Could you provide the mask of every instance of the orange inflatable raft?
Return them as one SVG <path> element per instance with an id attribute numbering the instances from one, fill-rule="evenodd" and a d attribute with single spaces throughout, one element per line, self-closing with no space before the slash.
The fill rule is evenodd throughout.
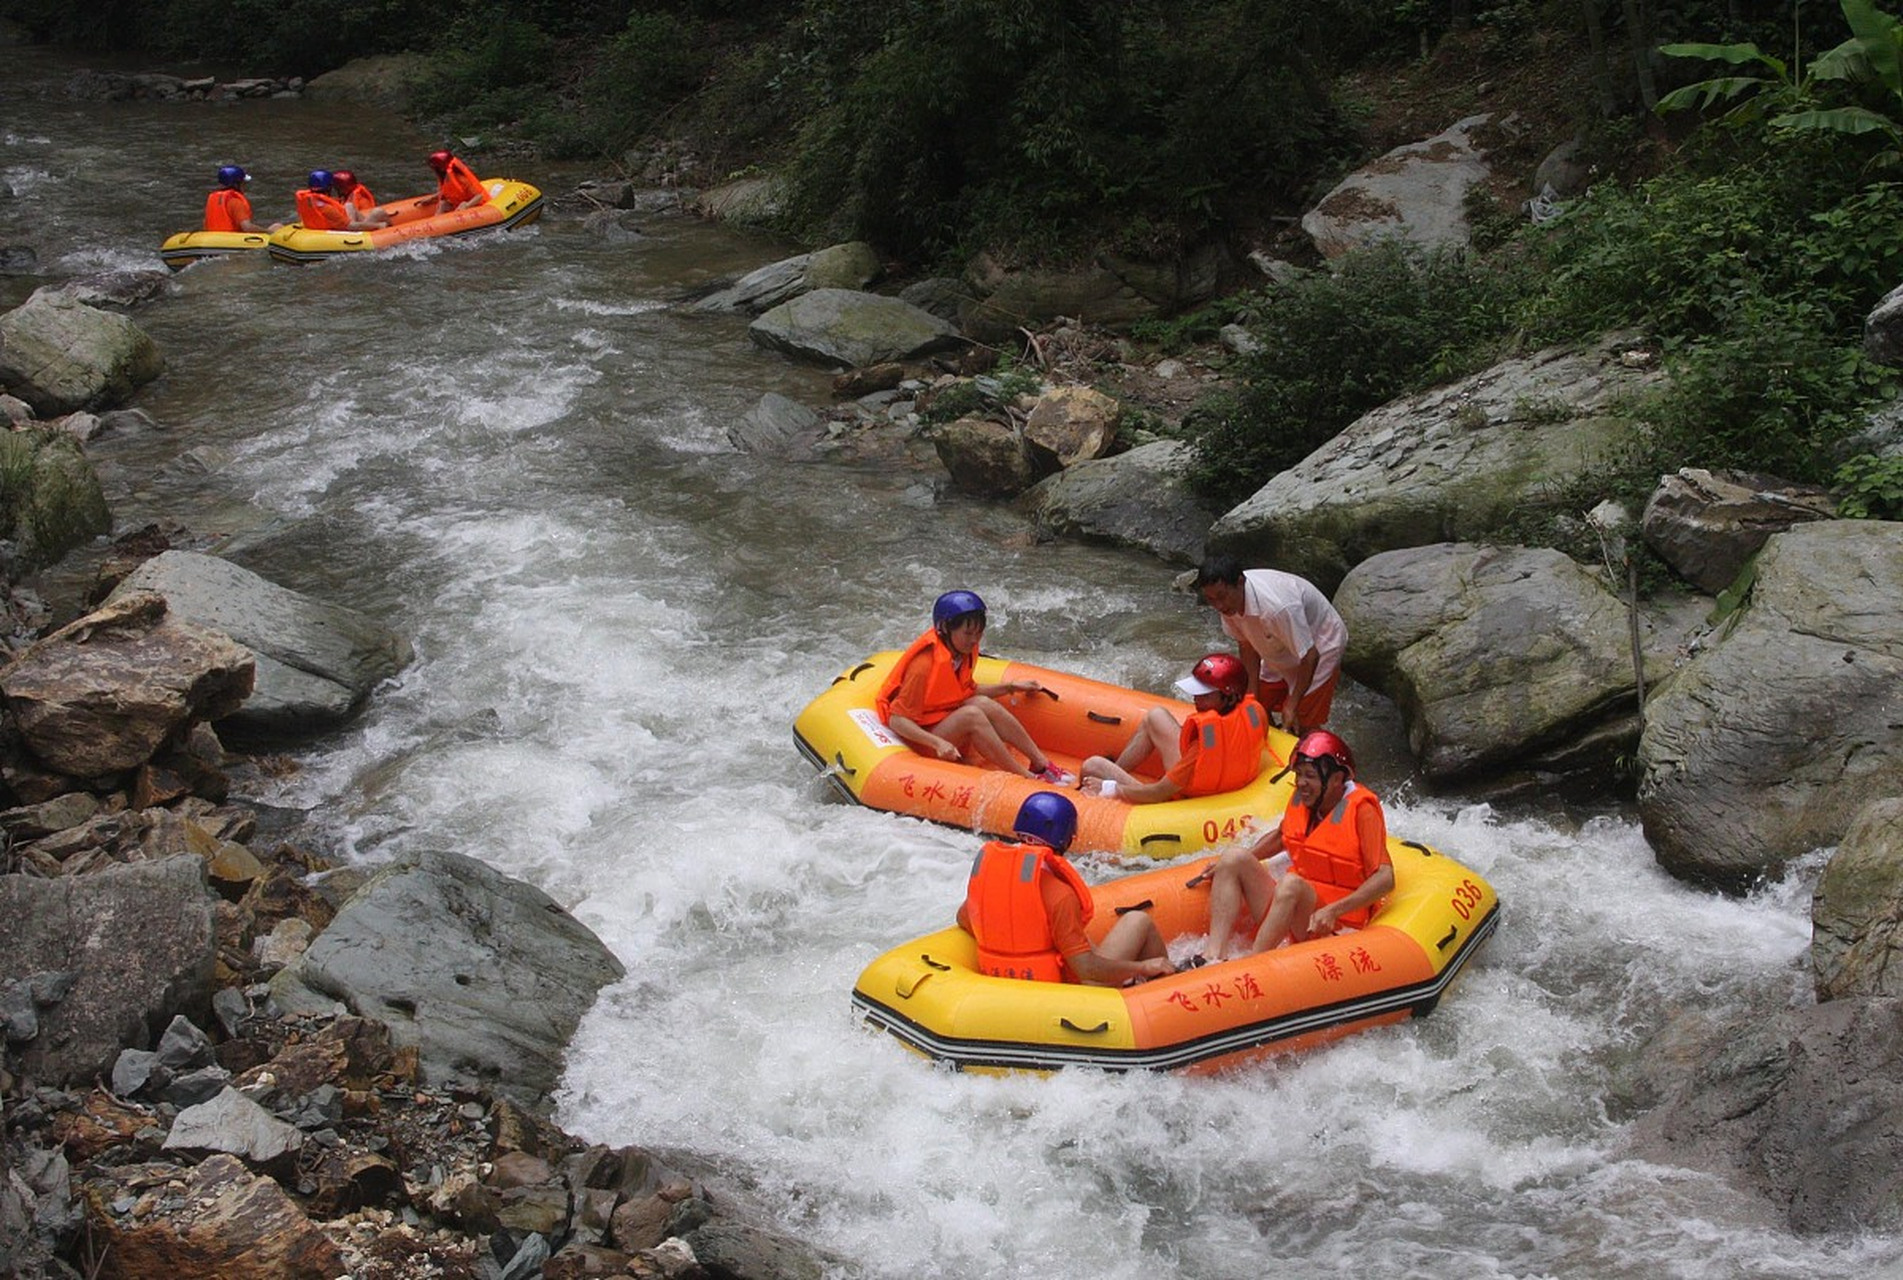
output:
<path id="1" fill-rule="evenodd" d="M 315 262 L 340 255 L 384 249 L 415 240 L 470 233 L 494 228 L 509 229 L 533 223 L 542 213 L 543 197 L 535 186 L 513 179 L 483 179 L 489 199 L 475 207 L 436 214 L 437 196 L 433 193 L 378 206 L 392 217 L 391 225 L 381 228 L 349 231 L 309 229 L 294 223 L 270 235 L 267 249 L 274 260 L 295 263 Z"/>
<path id="2" fill-rule="evenodd" d="M 1428 1014 L 1498 924 L 1498 903 L 1492 887 L 1472 870 L 1424 845 L 1390 840 L 1397 885 L 1366 927 L 1121 988 L 994 978 L 978 972 L 972 935 L 954 926 L 887 951 L 866 967 L 855 985 L 851 1004 L 863 1021 L 888 1032 L 914 1051 L 958 1070 L 992 1072 L 1090 1067 L 1107 1070 L 1158 1069 L 1213 1072 L 1273 1053 L 1312 1047 L 1364 1028 Z M 1096 943 L 1130 907 L 1149 910 L 1166 939 L 1208 932 L 1209 885 L 1189 883 L 1211 858 L 1131 875 L 1093 888 L 1095 912 L 1088 931 Z"/>
<path id="3" fill-rule="evenodd" d="M 794 734 L 798 747 L 843 796 L 872 808 L 911 815 L 983 833 L 1008 834 L 1022 800 L 1034 791 L 1053 789 L 982 763 L 936 761 L 911 749 L 879 719 L 873 700 L 899 652 L 878 653 L 844 672 L 795 719 Z M 1292 776 L 1277 778 L 1293 747 L 1293 737 L 1272 728 L 1258 777 L 1246 788 L 1215 795 L 1139 805 L 1065 789 L 1079 811 L 1079 830 L 1071 850 L 1169 858 L 1235 842 L 1278 821 L 1293 792 Z M 1042 667 L 981 656 L 975 672 L 978 685 L 1035 679 L 1048 693 L 1008 695 L 1004 700 L 1054 762 L 1074 775 L 1082 759 L 1093 754 L 1115 757 L 1149 707 L 1165 706 L 1179 722 L 1194 711 L 1189 704 Z"/>

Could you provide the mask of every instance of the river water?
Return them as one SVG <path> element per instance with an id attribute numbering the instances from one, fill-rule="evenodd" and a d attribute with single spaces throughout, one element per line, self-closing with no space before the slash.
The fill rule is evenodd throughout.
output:
<path id="1" fill-rule="evenodd" d="M 740 320 L 684 314 L 668 304 L 686 288 L 784 256 L 785 247 L 676 215 L 652 215 L 636 243 L 610 246 L 554 213 L 532 229 L 309 267 L 231 260 L 195 265 L 137 319 L 166 352 L 168 373 L 136 399 L 163 430 L 94 448 L 122 527 L 171 518 L 274 581 L 381 617 L 413 637 L 419 660 L 348 729 L 296 752 L 296 772 L 256 800 L 306 810 L 328 853 L 370 864 L 424 846 L 458 849 L 541 886 L 597 932 L 627 966 L 574 1040 L 558 1118 L 574 1133 L 605 1143 L 694 1148 L 748 1170 L 780 1225 L 875 1276 L 1210 1278 L 1279 1274 L 1600 1278 L 1869 1276 L 1900 1265 L 1903 1241 L 1879 1236 L 1797 1238 L 1725 1183 L 1625 1155 L 1624 1134 L 1644 1099 L 1631 1070 L 1651 1033 L 1688 1010 L 1720 1017 L 1807 999 L 1808 898 L 1820 859 L 1743 902 L 1692 892 L 1659 873 L 1630 814 L 1506 810 L 1418 793 L 1391 745 L 1394 716 L 1369 695 L 1352 695 L 1339 727 L 1365 744 L 1395 832 L 1440 846 L 1491 878 L 1505 906 L 1501 930 L 1432 1017 L 1212 1080 L 1157 1077 L 966 1078 L 938 1071 L 850 1021 L 847 993 L 872 955 L 950 919 L 975 839 L 829 799 L 790 741 L 793 715 L 843 667 L 915 636 L 939 591 L 970 586 L 992 605 L 992 651 L 1158 689 L 1218 638 L 1210 616 L 1168 588 L 1172 567 L 1115 549 L 1035 542 L 1021 516 L 940 493 L 934 476 L 764 461 L 732 450 L 724 429 L 769 390 L 821 403 L 829 377 L 752 348 Z M 246 164 L 261 216 L 284 217 L 304 169 L 350 166 L 386 199 L 424 189 L 430 140 L 380 112 L 271 101 L 232 106 L 73 103 L 56 92 L 78 61 L 11 49 L 0 107 L 0 245 L 31 244 L 47 277 L 156 264 L 160 240 L 195 223 L 217 165 Z M 514 174 L 561 193 L 580 175 L 524 164 Z M 0 277 L 8 306 L 40 280 Z"/>

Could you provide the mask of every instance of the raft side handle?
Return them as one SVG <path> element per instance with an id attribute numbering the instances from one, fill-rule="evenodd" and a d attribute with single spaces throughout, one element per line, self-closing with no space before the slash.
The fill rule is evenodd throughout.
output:
<path id="1" fill-rule="evenodd" d="M 845 763 L 842 752 L 835 751 L 835 766 L 838 771 L 849 777 L 856 777 L 856 770 Z"/>
<path id="2" fill-rule="evenodd" d="M 935 970 L 942 972 L 951 972 L 953 965 L 936 961 L 927 953 L 921 953 L 920 957 L 923 963 Z"/>
<path id="3" fill-rule="evenodd" d="M 1090 1028 L 1081 1027 L 1074 1023 L 1066 1016 L 1061 1016 L 1058 1023 L 1063 1028 L 1079 1034 L 1090 1035 L 1102 1034 L 1108 1030 L 1110 1025 L 1107 1019 Z"/>
<path id="4" fill-rule="evenodd" d="M 894 988 L 899 997 L 907 999 L 911 998 L 923 984 L 940 972 L 950 972 L 952 966 L 932 959 L 929 954 L 921 953 L 920 960 L 928 967 L 928 971 L 905 975 L 895 979 Z"/>
<path id="5" fill-rule="evenodd" d="M 1113 910 L 1116 915 L 1121 916 L 1133 911 L 1146 910 L 1153 910 L 1155 906 L 1154 899 L 1145 899 L 1135 903 L 1117 907 Z"/>
<path id="6" fill-rule="evenodd" d="M 1087 719 L 1095 723 L 1110 725 L 1120 725 L 1123 721 L 1123 717 L 1119 715 L 1104 713 L 1092 710 L 1086 713 Z"/>
<path id="7" fill-rule="evenodd" d="M 1143 846 L 1147 846 L 1155 842 L 1164 841 L 1181 844 L 1183 838 L 1177 834 L 1169 832 L 1157 832 L 1143 836 L 1138 843 Z"/>
<path id="8" fill-rule="evenodd" d="M 867 661 L 859 664 L 834 679 L 831 683 L 835 685 L 842 682 L 848 682 L 856 680 L 858 676 L 873 666 L 873 662 Z"/>
<path id="9" fill-rule="evenodd" d="M 1459 926 L 1451 926 L 1447 934 L 1435 943 L 1438 951 L 1445 952 L 1457 938 L 1459 933 Z"/>
<path id="10" fill-rule="evenodd" d="M 1400 842 L 1404 847 L 1413 849 L 1429 857 L 1439 856 L 1438 851 L 1420 842 L 1412 840 L 1404 840 Z"/>

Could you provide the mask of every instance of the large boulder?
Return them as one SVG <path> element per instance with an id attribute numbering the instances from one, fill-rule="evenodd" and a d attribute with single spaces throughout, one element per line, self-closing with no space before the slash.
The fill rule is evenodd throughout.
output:
<path id="1" fill-rule="evenodd" d="M 0 383 L 31 406 L 42 419 L 82 410 L 114 407 L 163 370 L 163 358 L 151 339 L 124 315 L 91 307 L 56 292 L 36 293 L 27 302 L 0 317 Z"/>
<path id="2" fill-rule="evenodd" d="M 30 573 L 51 564 L 76 547 L 111 530 L 111 516 L 97 475 L 73 434 L 53 428 L 29 425 L 17 430 L 0 430 L 0 539 L 12 540 L 16 547 L 13 572 Z"/>
<path id="3" fill-rule="evenodd" d="M 1438 544 L 1373 555 L 1349 573 L 1332 599 L 1351 636 L 1343 667 L 1352 677 L 1392 697 L 1401 711 L 1414 755 L 1431 781 L 1448 782 L 1509 768 L 1561 773 L 1607 768 L 1617 754 L 1629 753 L 1640 732 L 1628 609 L 1598 576 L 1556 550 Z"/>
<path id="4" fill-rule="evenodd" d="M 123 1048 L 145 1048 L 178 1015 L 202 1023 L 209 1013 L 215 964 L 214 897 L 207 886 L 204 862 L 186 855 L 155 862 L 111 865 L 88 876 L 43 878 L 20 875 L 0 876 L 0 973 L 28 981 L 34 992 L 37 1034 L 18 1048 L 20 1069 L 44 1085 L 82 1084 L 110 1071 Z"/>
<path id="5" fill-rule="evenodd" d="M 1793 858 L 1841 839 L 1857 809 L 1872 800 L 1903 793 L 1903 719 L 1897 701 L 1903 686 L 1903 523 L 1830 520 L 1801 526 L 1772 538 L 1760 554 L 1749 604 L 1649 701 L 1638 756 L 1643 771 L 1639 796 L 1643 826 L 1662 866 L 1679 877 L 1737 890 L 1781 870 Z"/>
<path id="6" fill-rule="evenodd" d="M 175 615 L 227 635 L 255 657 L 256 687 L 248 700 L 227 714 L 223 724 L 237 732 L 274 736 L 318 731 L 346 721 L 378 683 L 399 673 L 414 655 L 408 640 L 364 613 L 293 592 L 220 557 L 173 549 L 147 560 L 123 580 L 108 600 L 136 591 L 161 595 Z"/>
<path id="7" fill-rule="evenodd" d="M 1903 997 L 1903 962 L 1892 968 L 1891 959 L 1903 960 L 1903 796 L 1875 801 L 1860 810 L 1819 880 L 1813 899 L 1811 961 L 1819 1001 L 1866 995 Z"/>
<path id="8" fill-rule="evenodd" d="M 397 1044 L 417 1046 L 422 1074 L 431 1081 L 478 1080 L 529 1107 L 545 1107 L 558 1081 L 566 1043 L 601 987 L 623 976 L 624 969 L 596 936 L 540 891 L 464 855 L 431 850 L 379 870 L 346 904 L 305 953 L 272 979 L 278 1006 L 291 1013 L 325 1013 L 341 1003 L 354 1013 L 386 1022 Z"/>
<path id="9" fill-rule="evenodd" d="M 1492 177 L 1488 154 L 1514 126 L 1485 114 L 1465 118 L 1434 137 L 1394 149 L 1345 178 L 1302 218 L 1301 226 L 1324 256 L 1332 258 L 1383 239 L 1401 239 L 1425 248 L 1465 248 L 1472 237 L 1465 207 L 1469 193 Z"/>
<path id="10" fill-rule="evenodd" d="M 1638 1158 L 1700 1170 L 1727 1180 L 1738 1178 L 1762 1194 L 1797 1232 L 1895 1233 L 1903 1221 L 1903 1050 L 1903 1001 L 1882 997 L 1860 997 L 1793 1009 L 1710 1030 L 1688 1056 L 1696 1065 L 1686 1078 L 1669 1082 L 1663 1103 L 1640 1118 L 1627 1133 L 1628 1148 Z"/>
<path id="11" fill-rule="evenodd" d="M 431 67 L 431 60 L 422 54 L 385 54 L 354 59 L 342 66 L 312 78 L 304 85 L 303 96 L 312 102 L 327 103 L 352 102 L 398 111 L 408 106 L 412 85 Z"/>
<path id="12" fill-rule="evenodd" d="M 1150 316 L 1179 314 L 1216 297 L 1228 263 L 1221 249 L 1212 245 L 1178 260 L 1152 262 L 1105 254 L 1088 264 L 1074 269 L 1007 270 L 987 255 L 978 255 L 967 268 L 964 281 L 967 297 L 960 305 L 959 320 L 965 332 L 977 341 L 999 342 L 1016 337 L 1020 328 L 1037 328 L 1064 316 L 1092 326 L 1116 328 Z"/>
<path id="13" fill-rule="evenodd" d="M 940 462 L 945 466 L 954 487 L 962 492 L 989 498 L 1008 498 L 1023 492 L 1042 475 L 1035 463 L 1020 430 L 992 419 L 974 416 L 961 418 L 940 427 L 933 433 L 932 442 Z"/>
<path id="14" fill-rule="evenodd" d="M 1706 593 L 1715 596 L 1731 586 L 1750 559 L 1772 535 L 1796 524 L 1835 517 L 1835 506 L 1826 492 L 1813 486 L 1795 485 L 1745 473 L 1686 468 L 1663 477 L 1646 504 L 1642 525 L 1645 542 L 1679 576 Z"/>
<path id="15" fill-rule="evenodd" d="M 49 770 L 79 778 L 99 777 L 143 765 L 161 747 L 195 723 L 232 714 L 252 691 L 254 667 L 250 653 L 221 634 L 172 615 L 163 598 L 147 591 L 116 594 L 99 609 L 34 644 L 0 672 L 0 696 L 27 747 Z"/>
<path id="16" fill-rule="evenodd" d="M 277 1280 L 332 1280 L 351 1271 L 342 1252 L 273 1179 L 252 1173 L 233 1155 L 216 1155 L 189 1169 L 168 1163 L 101 1166 L 84 1189 L 92 1237 L 115 1280 L 175 1280 L 187 1276 L 205 1280 L 246 1280 L 267 1276 Z"/>
<path id="17" fill-rule="evenodd" d="M 822 288 L 861 290 L 878 279 L 882 266 L 875 250 L 864 242 L 850 242 L 768 264 L 695 301 L 692 310 L 759 315 L 803 293 Z"/>
<path id="18" fill-rule="evenodd" d="M 1165 439 L 1110 457 L 1081 461 L 1035 484 L 1029 496 L 1039 533 L 1082 538 L 1141 549 L 1168 561 L 1191 565 L 1201 560 L 1204 535 L 1217 514 L 1182 478 L 1189 446 Z"/>
<path id="19" fill-rule="evenodd" d="M 889 361 L 906 361 L 962 345 L 964 340 L 952 324 L 899 299 L 847 289 L 829 288 L 813 290 L 773 307 L 751 323 L 748 334 L 759 345 L 794 356 L 849 368 Z"/>
<path id="20" fill-rule="evenodd" d="M 1586 349 L 1552 349 L 1508 361 L 1449 386 L 1398 400 L 1370 412 L 1223 516 L 1208 533 L 1209 550 L 1299 574 L 1331 593 L 1353 565 L 1384 550 L 1485 537 L 1555 486 L 1592 472 L 1635 440 L 1640 427 L 1624 408 L 1658 378 L 1650 361 L 1628 353 L 1630 340 L 1612 337 Z"/>

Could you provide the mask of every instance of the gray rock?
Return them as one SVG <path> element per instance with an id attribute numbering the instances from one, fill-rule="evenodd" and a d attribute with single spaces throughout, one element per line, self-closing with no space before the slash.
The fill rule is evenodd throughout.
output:
<path id="1" fill-rule="evenodd" d="M 110 1071 L 123 1047 L 149 1045 L 153 1032 L 179 1013 L 196 1019 L 208 1012 L 215 955 L 212 900 L 201 859 L 181 856 L 154 863 L 112 865 L 93 875 L 48 880 L 21 876 L 0 877 L 0 973 L 70 972 L 76 976 L 71 990 L 54 1007 L 40 1010 L 42 1034 L 20 1050 L 20 1070 L 45 1084 L 85 1083 Z"/>
<path id="2" fill-rule="evenodd" d="M 231 1074 L 219 1066 L 205 1066 L 182 1074 L 153 1090 L 162 1101 L 176 1107 L 189 1108 L 214 1100 L 230 1082 Z"/>
<path id="3" fill-rule="evenodd" d="M 215 1060 L 215 1053 L 209 1038 L 188 1017 L 174 1017 L 161 1036 L 156 1050 L 160 1062 L 174 1073 L 211 1065 Z"/>
<path id="4" fill-rule="evenodd" d="M 1493 116 L 1484 114 L 1465 118 L 1433 138 L 1396 148 L 1344 179 L 1302 218 L 1301 226 L 1324 256 L 1332 258 L 1383 239 L 1401 239 L 1423 247 L 1465 247 L 1471 236 L 1465 206 L 1469 191 L 1491 178 L 1490 139 L 1504 128 Z"/>
<path id="5" fill-rule="evenodd" d="M 163 366 L 162 356 L 150 338 L 127 318 L 54 294 L 38 294 L 0 318 L 0 381 L 45 419 L 80 410 L 113 407 L 127 399 L 138 387 L 158 376 Z"/>
<path id="6" fill-rule="evenodd" d="M 157 1053 L 145 1050 L 129 1048 L 122 1051 L 114 1063 L 111 1074 L 112 1092 L 120 1098 L 132 1098 L 142 1093 L 149 1085 L 156 1089 L 168 1081 L 169 1075 L 159 1063 Z"/>
<path id="7" fill-rule="evenodd" d="M 910 360 L 964 344 L 956 328 L 940 318 L 895 298 L 845 289 L 825 288 L 812 290 L 768 310 L 749 325 L 748 334 L 758 345 L 794 356 L 849 368 L 884 362 Z"/>
<path id="8" fill-rule="evenodd" d="M 268 734 L 300 733 L 332 727 L 348 718 L 378 683 L 399 673 L 414 657 L 409 641 L 393 630 L 355 610 L 314 599 L 275 584 L 227 560 L 191 552 L 170 550 L 143 563 L 116 588 L 109 601 L 138 590 L 159 593 L 176 615 L 224 633 L 255 656 L 257 672 L 255 692 L 223 722 L 238 731 Z"/>
<path id="9" fill-rule="evenodd" d="M 1389 695 L 1399 705 L 1415 756 L 1430 779 L 1446 782 L 1511 768 L 1561 772 L 1604 769 L 1614 753 L 1629 751 L 1639 732 L 1627 608 L 1598 577 L 1556 550 L 1439 544 L 1374 555 L 1350 572 L 1333 598 L 1351 636 L 1343 667 L 1354 678 Z M 1580 756 L 1581 742 L 1594 744 L 1598 758 Z"/>
<path id="10" fill-rule="evenodd" d="M 851 242 L 781 260 L 748 273 L 733 284 L 702 297 L 693 304 L 692 310 L 711 312 L 735 312 L 757 316 L 793 298 L 816 289 L 863 290 L 880 276 L 881 266 L 875 250 L 865 242 Z"/>
<path id="11" fill-rule="evenodd" d="M 932 437 L 934 448 L 957 490 L 983 497 L 1010 497 L 1022 492 L 1038 479 L 1039 473 L 1019 431 L 987 418 L 966 417 L 939 427 Z"/>
<path id="12" fill-rule="evenodd" d="M 1748 605 L 1650 699 L 1639 750 L 1641 822 L 1662 866 L 1681 878 L 1737 889 L 1780 872 L 1792 858 L 1841 840 L 1853 815 L 1867 802 L 1903 793 L 1903 559 L 1903 523 L 1825 520 L 1775 535 L 1758 556 L 1755 582 Z"/>
<path id="13" fill-rule="evenodd" d="M 253 1168 L 266 1169 L 283 1166 L 302 1149 L 305 1139 L 301 1131 L 277 1118 L 235 1088 L 226 1087 L 209 1101 L 180 1111 L 161 1148 L 201 1156 L 224 1154 L 235 1156 Z"/>
<path id="14" fill-rule="evenodd" d="M 1864 348 L 1866 356 L 1875 363 L 1891 367 L 1903 367 L 1903 286 L 1898 286 L 1885 296 L 1866 317 L 1864 331 Z"/>
<path id="15" fill-rule="evenodd" d="M 1825 490 L 1737 472 L 1713 472 L 1697 468 L 1685 468 L 1662 478 L 1648 501 L 1642 518 L 1645 541 L 1678 575 L 1708 594 L 1717 595 L 1732 585 L 1744 567 L 1772 535 L 1796 524 L 1835 517 L 1834 504 Z"/>
<path id="16" fill-rule="evenodd" d="M 777 456 L 809 450 L 821 431 L 821 417 L 810 408 L 779 393 L 767 392 L 753 409 L 748 411 L 740 423 L 729 427 L 729 438 L 736 447 L 746 452 Z"/>
<path id="17" fill-rule="evenodd" d="M 1813 897 L 1811 959 L 1817 997 L 1820 1001 L 1859 996 L 1903 996 L 1903 962 L 1892 967 L 1891 960 L 1903 958 L 1903 796 L 1874 801 L 1859 811 L 1820 879 Z"/>
<path id="18" fill-rule="evenodd" d="M 357 1014 L 386 1022 L 396 1044 L 417 1046 L 423 1074 L 432 1081 L 474 1078 L 528 1106 L 544 1107 L 559 1077 L 561 1055 L 575 1027 L 602 985 L 622 977 L 622 967 L 592 933 L 538 890 L 458 853 L 425 852 L 382 869 L 350 899 L 304 954 L 272 981 L 273 998 L 284 1012 L 328 1012 L 339 1002 Z"/>
<path id="19" fill-rule="evenodd" d="M 1217 514 L 1181 477 L 1189 448 L 1180 442 L 1162 440 L 1109 457 L 1079 462 L 1038 482 L 1027 495 L 1040 533 L 1081 538 L 1141 549 L 1174 563 L 1195 564 L 1201 560 L 1204 536 Z"/>
<path id="20" fill-rule="evenodd" d="M 1483 537 L 1559 483 L 1592 471 L 1635 439 L 1640 427 L 1624 408 L 1659 377 L 1647 363 L 1622 360 L 1631 339 L 1614 335 L 1589 348 L 1548 350 L 1508 361 L 1458 383 L 1392 402 L 1371 412 L 1220 518 L 1208 533 L 1209 550 L 1296 573 L 1331 593 L 1352 566 L 1381 551 Z"/>

